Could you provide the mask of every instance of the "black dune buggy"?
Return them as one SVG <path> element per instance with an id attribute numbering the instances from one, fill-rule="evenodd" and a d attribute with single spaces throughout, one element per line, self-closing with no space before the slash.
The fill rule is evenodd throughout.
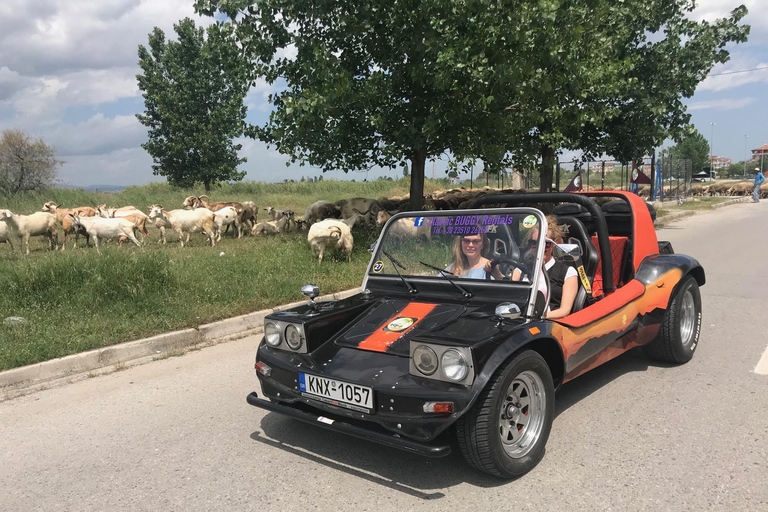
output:
<path id="1" fill-rule="evenodd" d="M 636 194 L 606 193 L 490 195 L 476 200 L 472 209 L 397 214 L 385 226 L 375 247 L 360 293 L 340 301 L 314 302 L 319 290 L 310 284 L 301 289 L 309 303 L 267 316 L 255 366 L 265 400 L 251 392 L 247 403 L 323 427 L 425 456 L 440 457 L 450 453 L 449 434 L 454 434 L 464 458 L 477 469 L 508 479 L 528 472 L 542 458 L 554 415 L 555 389 L 568 381 L 634 347 L 642 346 L 655 358 L 674 363 L 688 362 L 697 346 L 701 324 L 700 286 L 705 282 L 704 270 L 694 258 L 674 253 L 669 242 L 657 242 L 651 209 Z M 548 232 L 544 210 L 551 210 L 568 230 L 568 241 L 555 248 L 555 257 L 577 268 L 580 286 L 570 316 L 547 321 L 549 279 L 541 267 L 545 247 L 538 234 Z M 482 235 L 487 257 L 498 263 L 505 277 L 518 269 L 525 279 L 466 279 L 449 272 L 458 239 L 467 235 Z M 417 228 L 428 227 L 426 238 L 407 235 L 408 230 L 392 230 L 396 222 Z"/>

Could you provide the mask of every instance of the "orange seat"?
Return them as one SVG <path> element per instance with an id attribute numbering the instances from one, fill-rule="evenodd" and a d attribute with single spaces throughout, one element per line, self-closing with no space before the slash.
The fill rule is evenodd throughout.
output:
<path id="1" fill-rule="evenodd" d="M 628 237 L 620 236 L 609 236 L 609 242 L 611 250 L 611 254 L 613 274 L 613 285 L 614 289 L 620 286 L 621 269 L 622 261 L 626 247 L 628 243 Z M 592 236 L 592 242 L 597 251 L 598 257 L 598 261 L 595 275 L 592 286 L 592 297 L 597 298 L 603 295 L 602 260 L 597 236 Z"/>

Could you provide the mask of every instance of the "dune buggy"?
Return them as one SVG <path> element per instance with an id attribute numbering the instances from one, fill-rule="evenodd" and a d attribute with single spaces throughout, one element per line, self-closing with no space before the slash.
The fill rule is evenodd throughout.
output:
<path id="1" fill-rule="evenodd" d="M 484 196 L 466 210 L 399 213 L 383 227 L 358 294 L 340 301 L 314 302 L 319 290 L 309 284 L 303 290 L 310 302 L 265 317 L 264 337 L 259 346 L 255 365 L 265 399 L 251 392 L 247 403 L 316 425 L 392 447 L 432 457 L 448 455 L 452 436 L 467 461 L 478 469 L 503 478 L 515 478 L 532 469 L 543 456 L 554 415 L 555 389 L 571 380 L 633 348 L 642 346 L 654 358 L 677 364 L 690 360 L 697 346 L 701 327 L 700 287 L 705 283 L 704 270 L 694 258 L 674 253 L 669 243 L 657 241 L 651 208 L 635 194 L 617 192 L 512 194 Z M 547 233 L 546 210 L 568 229 L 568 239 L 556 253 L 578 270 L 579 288 L 571 314 L 558 320 L 548 320 L 547 274 L 541 271 L 544 245 L 537 233 Z M 462 279 L 449 271 L 458 237 L 480 233 L 488 243 L 487 256 L 500 264 L 505 276 L 519 268 L 530 279 Z M 398 219 L 431 229 L 429 241 L 389 231 Z"/>

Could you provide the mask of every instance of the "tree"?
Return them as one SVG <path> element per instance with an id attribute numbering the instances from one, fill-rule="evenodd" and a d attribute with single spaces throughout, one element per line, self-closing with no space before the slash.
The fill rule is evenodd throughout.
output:
<path id="1" fill-rule="evenodd" d="M 696 128 L 692 128 L 682 136 L 677 144 L 665 150 L 665 157 L 673 159 L 684 160 L 690 160 L 692 164 L 692 168 L 694 172 L 700 172 L 704 167 L 708 166 L 710 150 L 710 145 L 706 138 Z"/>
<path id="2" fill-rule="evenodd" d="M 211 16 L 218 10 L 233 20 L 244 59 L 251 63 L 255 75 L 272 83 L 285 79 L 286 89 L 269 97 L 274 109 L 267 124 L 247 131 L 298 161 L 330 170 L 358 170 L 374 165 L 390 167 L 408 159 L 411 163 L 411 209 L 421 207 L 425 160 L 448 152 L 457 161 L 471 165 L 482 159 L 486 172 L 496 172 L 512 164 L 526 166 L 539 158 L 543 159 L 541 190 L 550 190 L 556 153 L 561 148 L 582 148 L 595 153 L 629 139 L 619 132 L 641 133 L 623 153 L 635 154 L 686 120 L 679 96 L 701 81 L 714 63 L 728 60 L 723 44 L 747 37 L 737 24 L 746 11 L 743 7 L 715 25 L 686 21 L 682 15 L 693 7 L 689 0 L 628 0 L 622 3 L 609 0 L 522 0 L 515 3 L 441 0 L 400 2 L 386 0 L 306 2 L 298 0 L 196 0 L 197 11 Z M 670 107 L 655 99 L 654 88 L 664 89 L 660 97 L 677 99 Z M 642 77 L 650 84 L 637 85 L 639 72 L 653 68 L 659 73 Z M 286 58 L 282 52 L 294 46 L 296 58 Z"/>
<path id="3" fill-rule="evenodd" d="M 64 163 L 55 157 L 55 147 L 46 144 L 42 139 L 33 140 L 30 136 L 19 130 L 5 130 L 0 141 L 0 194 L 11 195 L 24 191 L 39 190 L 53 186 L 57 176 L 57 168 Z"/>
<path id="4" fill-rule="evenodd" d="M 189 186 L 201 181 L 208 193 L 212 184 L 222 181 L 240 181 L 246 172 L 239 172 L 236 167 L 247 159 L 237 157 L 242 145 L 233 143 L 234 138 L 242 135 L 246 110 L 243 102 L 249 86 L 247 75 L 228 25 L 214 24 L 206 30 L 196 27 L 194 21 L 187 18 L 173 26 L 179 41 L 166 41 L 164 32 L 156 27 L 149 35 L 148 49 L 141 45 L 138 50 L 139 62 L 144 74 L 137 75 L 138 85 L 143 94 L 146 112 L 136 115 L 140 122 L 149 128 L 148 141 L 141 146 L 153 157 L 153 174 L 164 176 L 174 185 Z"/>

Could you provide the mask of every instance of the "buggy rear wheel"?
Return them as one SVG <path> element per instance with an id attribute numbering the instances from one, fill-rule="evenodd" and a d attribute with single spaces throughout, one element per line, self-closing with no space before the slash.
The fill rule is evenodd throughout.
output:
<path id="1" fill-rule="evenodd" d="M 699 341 L 701 322 L 701 299 L 698 285 L 694 277 L 688 276 L 677 291 L 669 307 L 666 311 L 656 338 L 648 344 L 643 347 L 645 351 L 651 358 L 661 361 L 677 364 L 685 363 L 691 360 Z"/>
<path id="2" fill-rule="evenodd" d="M 457 439 L 461 453 L 471 465 L 482 471 L 507 479 L 516 478 L 530 471 L 543 457 L 554 414 L 554 387 L 551 372 L 546 362 L 537 352 L 528 350 L 507 361 L 497 372 L 481 394 L 476 404 L 456 424 Z"/>

